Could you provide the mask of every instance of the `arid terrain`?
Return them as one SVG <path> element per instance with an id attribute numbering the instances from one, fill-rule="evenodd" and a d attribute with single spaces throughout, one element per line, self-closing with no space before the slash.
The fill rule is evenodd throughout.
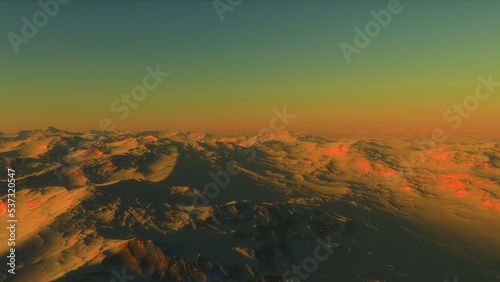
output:
<path id="1" fill-rule="evenodd" d="M 494 138 L 452 138 L 442 143 L 417 144 L 415 136 L 343 137 L 320 137 L 301 133 L 281 132 L 269 135 L 229 137 L 167 131 L 129 132 L 84 131 L 76 133 L 49 128 L 0 135 L 0 164 L 3 169 L 0 211 L 0 222 L 7 222 L 7 167 L 16 171 L 16 252 L 17 272 L 13 281 L 355 281 L 430 281 L 491 282 L 500 280 L 500 141 Z M 7 229 L 2 225 L 0 236 L 0 250 L 3 268 L 9 251 Z M 7 281 L 7 275 L 3 271 L 0 280 Z"/>

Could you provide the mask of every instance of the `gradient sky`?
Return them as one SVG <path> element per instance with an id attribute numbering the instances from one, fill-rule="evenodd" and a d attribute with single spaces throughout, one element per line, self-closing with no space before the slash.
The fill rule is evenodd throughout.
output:
<path id="1" fill-rule="evenodd" d="M 391 20 L 360 54 L 354 54 L 349 65 L 338 45 L 342 42 L 353 44 L 355 26 L 362 28 L 373 19 L 369 11 L 386 9 L 388 1 L 254 1 L 246 0 L 232 11 L 224 14 L 224 21 L 220 21 L 211 1 L 86 1 L 74 0 L 63 7 L 27 44 L 19 46 L 19 53 L 15 54 L 8 37 L 9 31 L 21 35 L 22 17 L 30 19 L 41 9 L 36 1 L 0 1 L 0 78 L 1 96 L 0 131 L 7 132 L 51 126 L 73 131 L 91 128 L 98 129 L 101 118 L 110 118 L 118 130 L 143 130 L 158 129 L 229 133 L 255 133 L 267 126 L 273 115 L 272 109 L 287 106 L 289 112 L 297 115 L 287 130 L 331 133 L 340 130 L 451 127 L 442 117 L 445 111 L 474 93 L 479 77 L 491 75 L 500 83 L 500 28 L 500 1 L 401 1 L 403 11 Z M 113 101 L 142 83 L 146 66 L 157 66 L 171 75 L 145 98 L 123 121 L 110 107 Z M 462 128 L 497 129 L 500 118 L 500 88 L 463 122 Z"/>

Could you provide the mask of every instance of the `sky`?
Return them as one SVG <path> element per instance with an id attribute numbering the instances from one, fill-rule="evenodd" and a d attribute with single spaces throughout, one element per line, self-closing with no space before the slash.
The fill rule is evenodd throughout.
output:
<path id="1" fill-rule="evenodd" d="M 195 1 L 182 0 L 160 1 L 89 1 L 73 0 L 66 4 L 45 0 L 52 15 L 48 15 L 37 1 L 0 1 L 0 105 L 0 133 L 52 126 L 71 131 L 101 128 L 103 118 L 117 130 L 170 130 L 221 133 L 255 133 L 268 126 L 275 115 L 273 109 L 285 109 L 296 116 L 286 126 L 286 130 L 316 133 L 373 129 L 451 128 L 493 130 L 498 127 L 500 99 L 500 22 L 498 1 L 290 1 L 278 0 L 256 1 L 245 0 Z M 158 80 L 146 77 L 156 68 L 169 75 Z M 490 87 L 481 86 L 480 77 L 487 79 L 491 79 Z M 36 28 L 36 32 L 25 27 L 23 17 Z M 382 23 L 376 23 L 373 14 L 379 14 Z M 366 26 L 372 29 L 371 36 L 366 34 Z M 479 99 L 476 93 L 478 86 L 483 99 Z M 128 103 L 121 100 L 124 95 L 129 97 Z M 349 46 L 350 54 L 340 47 Z M 144 79 L 149 89 L 145 90 Z"/>

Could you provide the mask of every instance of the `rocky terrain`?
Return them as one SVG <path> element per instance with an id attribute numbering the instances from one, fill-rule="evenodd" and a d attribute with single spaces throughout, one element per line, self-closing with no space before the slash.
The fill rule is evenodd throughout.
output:
<path id="1" fill-rule="evenodd" d="M 134 132 L 83 131 L 75 133 L 49 128 L 0 135 L 0 163 L 5 171 L 1 187 L 6 187 L 7 167 L 16 170 L 16 204 L 18 225 L 16 243 L 16 276 L 1 275 L 1 281 L 427 281 L 495 281 L 500 281 L 500 142 L 494 138 L 453 138 L 444 143 L 428 142 L 422 145 L 411 135 L 368 137 L 324 137 L 288 132 L 257 136 L 224 136 L 166 131 Z M 3 227 L 0 236 L 0 253 L 4 260 L 9 251 L 7 231 Z M 0 222 L 8 220 L 6 188 L 1 191 Z"/>

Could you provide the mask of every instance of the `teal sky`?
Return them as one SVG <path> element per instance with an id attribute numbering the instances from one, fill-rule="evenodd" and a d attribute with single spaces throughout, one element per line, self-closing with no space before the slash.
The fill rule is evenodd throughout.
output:
<path id="1" fill-rule="evenodd" d="M 73 1 L 61 6 L 59 12 L 15 53 L 8 36 L 10 32 L 21 35 L 22 17 L 30 19 L 41 9 L 36 1 L 1 1 L 0 6 L 0 54 L 1 118 L 0 132 L 54 126 L 70 130 L 98 128 L 101 118 L 110 118 L 119 130 L 163 129 L 217 132 L 254 132 L 267 126 L 273 115 L 272 109 L 285 106 L 297 116 L 287 129 L 300 131 L 331 132 L 347 129 L 445 127 L 452 125 L 443 121 L 443 112 L 473 93 L 478 83 L 478 77 L 491 75 L 500 82 L 500 37 L 497 33 L 500 28 L 500 1 L 401 1 L 402 12 L 392 16 L 391 20 L 349 64 L 338 45 L 342 42 L 354 44 L 355 26 L 362 28 L 373 19 L 369 11 L 387 9 L 387 1 L 244 1 L 231 12 L 226 12 L 222 22 L 210 1 Z M 156 88 L 123 120 L 109 107 L 113 101 L 142 83 L 146 66 L 157 66 L 171 75 Z M 499 119 L 500 93 L 499 89 L 463 122 L 463 128 L 494 129 Z"/>

